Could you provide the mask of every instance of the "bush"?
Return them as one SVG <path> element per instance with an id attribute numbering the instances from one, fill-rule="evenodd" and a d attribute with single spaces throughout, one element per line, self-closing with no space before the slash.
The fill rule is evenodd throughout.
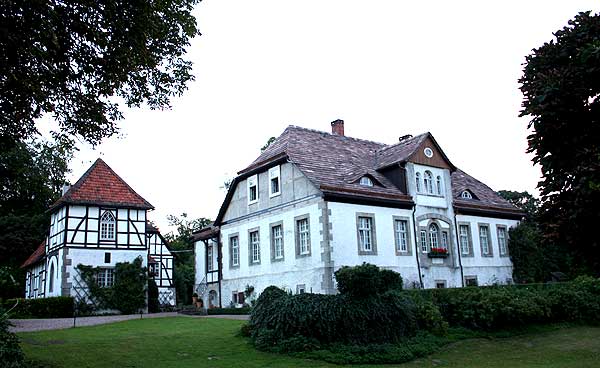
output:
<path id="1" fill-rule="evenodd" d="M 345 295 L 332 295 L 306 294 L 290 295 L 274 287 L 269 287 L 259 296 L 249 322 L 255 346 L 261 349 L 279 349 L 278 344 L 292 338 L 304 337 L 323 345 L 335 343 L 360 344 L 375 342 L 395 342 L 416 333 L 415 304 L 408 298 L 398 292 L 392 292 L 366 299 L 355 299 Z"/>
<path id="2" fill-rule="evenodd" d="M 2 302 L 2 306 L 5 310 L 9 310 L 18 302 L 17 306 L 10 311 L 10 318 L 67 318 L 73 316 L 74 300 L 72 297 L 48 297 L 50 298 L 26 299 L 10 299 Z"/>
<path id="3" fill-rule="evenodd" d="M 0 307 L 0 363 L 2 367 L 11 368 L 15 368 L 24 367 L 24 356 L 19 344 L 19 338 L 8 330 L 9 324 L 4 310 Z"/>
<path id="4" fill-rule="evenodd" d="M 159 307 L 159 291 L 156 283 L 153 279 L 149 279 L 148 282 L 148 313 L 155 313 L 159 312 L 160 308 Z"/>
<path id="5" fill-rule="evenodd" d="M 340 294 L 349 295 L 353 297 L 362 298 L 383 293 L 389 290 L 402 290 L 403 282 L 402 277 L 396 272 L 389 270 L 381 269 L 376 266 L 371 264 L 363 263 L 362 265 L 353 267 L 343 266 L 335 272 L 335 276 Z"/>

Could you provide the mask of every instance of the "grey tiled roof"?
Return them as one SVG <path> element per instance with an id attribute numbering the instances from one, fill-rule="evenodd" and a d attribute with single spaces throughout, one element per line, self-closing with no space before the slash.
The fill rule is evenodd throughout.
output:
<path id="1" fill-rule="evenodd" d="M 344 192 L 354 195 L 412 201 L 411 197 L 404 193 L 377 170 L 407 160 L 420 146 L 423 141 L 432 135 L 428 133 L 408 138 L 394 145 L 387 145 L 380 143 L 293 126 L 289 126 L 261 155 L 239 174 L 244 175 L 277 159 L 285 157 L 297 166 L 316 187 L 324 191 Z M 517 210 L 514 206 L 499 196 L 489 187 L 458 169 L 451 174 L 454 201 L 455 205 L 491 207 L 501 210 Z M 380 185 L 369 187 L 359 185 L 358 180 L 365 175 L 371 175 Z M 460 195 L 465 188 L 471 190 L 478 199 L 470 200 L 461 200 Z"/>

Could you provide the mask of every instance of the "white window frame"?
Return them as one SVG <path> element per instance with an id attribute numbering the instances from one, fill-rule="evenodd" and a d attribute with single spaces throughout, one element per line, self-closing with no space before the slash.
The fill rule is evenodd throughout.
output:
<path id="1" fill-rule="evenodd" d="M 363 186 L 373 187 L 374 185 L 373 180 L 366 176 L 364 176 L 360 178 L 360 180 L 359 184 Z"/>
<path id="2" fill-rule="evenodd" d="M 489 225 L 484 224 L 480 224 L 479 227 L 479 239 L 481 248 L 482 256 L 490 256 L 492 255 L 491 248 L 489 232 Z M 484 231 L 481 230 L 486 230 Z"/>
<path id="3" fill-rule="evenodd" d="M 365 252 L 373 252 L 373 221 L 372 217 L 362 216 L 358 216 L 358 233 L 360 249 Z"/>
<path id="4" fill-rule="evenodd" d="M 231 266 L 233 267 L 237 267 L 240 265 L 240 261 L 239 240 L 239 235 L 229 236 L 230 249 L 231 253 Z"/>
<path id="5" fill-rule="evenodd" d="M 473 197 L 471 193 L 467 190 L 465 190 L 461 192 L 461 198 L 464 199 L 473 199 Z"/>
<path id="6" fill-rule="evenodd" d="M 469 225 L 465 224 L 459 224 L 459 243 L 460 241 L 461 254 L 467 256 L 471 254 L 471 252 L 470 247 L 471 247 L 469 238 L 470 236 Z"/>
<path id="7" fill-rule="evenodd" d="M 248 205 L 254 204 L 258 202 L 259 198 L 259 197 L 258 175 L 256 174 L 247 178 L 247 191 Z M 252 188 L 255 187 L 255 191 L 256 195 L 255 199 L 251 200 L 251 196 Z"/>
<path id="8" fill-rule="evenodd" d="M 429 240 L 429 248 L 430 250 L 434 248 L 440 248 L 439 240 L 439 234 L 440 230 L 438 225 L 436 223 L 432 223 L 428 226 Z"/>
<path id="9" fill-rule="evenodd" d="M 434 193 L 433 188 L 433 174 L 431 173 L 432 172 L 428 170 L 424 172 L 424 188 L 426 193 L 428 194 L 432 194 Z"/>
<path id="10" fill-rule="evenodd" d="M 396 233 L 396 250 L 401 253 L 408 253 L 408 220 L 396 219 L 394 222 L 394 229 Z"/>
<path id="11" fill-rule="evenodd" d="M 116 238 L 116 225 L 117 221 L 113 213 L 109 210 L 105 210 L 100 217 L 100 228 L 99 241 L 114 241 Z"/>
<path id="12" fill-rule="evenodd" d="M 251 252 L 251 256 L 250 254 L 252 264 L 256 264 L 260 263 L 260 235 L 258 230 L 254 230 L 249 233 L 249 240 Z"/>
<path id="13" fill-rule="evenodd" d="M 214 266 L 213 257 L 213 247 L 212 245 L 208 245 L 207 248 L 207 270 L 208 272 L 213 271 Z"/>
<path id="14" fill-rule="evenodd" d="M 420 232 L 420 244 L 421 252 L 424 253 L 428 253 L 427 231 L 428 230 L 421 229 Z"/>
<path id="15" fill-rule="evenodd" d="M 269 169 L 268 173 L 269 177 L 269 197 L 275 197 L 280 195 L 281 193 L 281 172 L 280 167 L 279 165 Z M 276 180 L 277 182 L 277 188 L 278 190 L 274 192 L 273 189 L 273 181 Z"/>
<path id="16" fill-rule="evenodd" d="M 296 228 L 298 233 L 299 251 L 299 255 L 306 255 L 310 253 L 310 236 L 309 231 L 310 233 L 309 218 L 303 218 L 296 221 Z"/>
<path id="17" fill-rule="evenodd" d="M 441 248 L 446 249 L 448 252 L 449 248 L 449 236 L 448 231 L 446 231 L 442 230 L 441 233 L 441 243 L 440 241 Z"/>
<path id="18" fill-rule="evenodd" d="M 508 252 L 507 241 L 507 231 L 506 227 L 502 226 L 498 226 L 497 229 L 497 235 L 499 250 L 499 255 L 502 256 L 506 256 Z"/>
<path id="19" fill-rule="evenodd" d="M 96 282 L 98 286 L 102 288 L 106 287 L 110 287 L 114 285 L 114 268 L 101 268 L 96 274 Z"/>
<path id="20" fill-rule="evenodd" d="M 416 190 L 417 193 L 421 193 L 422 190 L 421 185 L 421 176 L 420 172 L 416 172 L 415 176 Z"/>
<path id="21" fill-rule="evenodd" d="M 271 234 L 273 241 L 274 259 L 283 259 L 284 255 L 283 250 L 283 226 L 280 224 L 271 227 Z"/>
<path id="22" fill-rule="evenodd" d="M 443 194 L 443 181 L 441 175 L 438 175 L 436 178 L 436 194 L 442 196 Z"/>

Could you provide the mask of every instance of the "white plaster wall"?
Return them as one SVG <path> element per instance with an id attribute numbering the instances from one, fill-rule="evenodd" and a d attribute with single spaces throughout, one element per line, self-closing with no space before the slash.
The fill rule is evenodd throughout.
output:
<path id="1" fill-rule="evenodd" d="M 469 223 L 471 231 L 473 250 L 473 257 L 468 257 L 462 256 L 463 273 L 465 277 L 478 275 L 478 279 L 479 285 L 487 285 L 495 283 L 503 283 L 512 282 L 512 263 L 509 256 L 500 256 L 497 232 L 497 225 L 502 225 L 507 227 L 507 244 L 508 242 L 508 229 L 517 225 L 519 221 L 515 220 L 473 216 L 457 215 L 456 218 L 458 223 Z M 478 228 L 479 223 L 488 224 L 490 231 L 493 257 L 482 257 Z"/>
<path id="2" fill-rule="evenodd" d="M 46 297 L 50 297 L 61 296 L 62 278 L 62 249 L 58 251 L 57 256 L 51 256 L 46 258 L 46 270 L 47 270 L 45 286 L 46 293 L 45 294 Z M 50 288 L 51 268 L 52 264 L 54 266 L 53 285 L 53 290 L 50 292 Z"/>
<path id="3" fill-rule="evenodd" d="M 412 218 L 412 210 L 360 205 L 332 202 L 328 202 L 328 207 L 331 212 L 330 221 L 332 225 L 332 259 L 336 270 L 342 266 L 350 266 L 359 265 L 365 262 L 398 272 L 402 275 L 405 285 L 410 285 L 414 282 L 419 282 L 417 263 L 415 253 L 414 225 Z M 356 216 L 358 212 L 375 214 L 375 224 L 377 247 L 377 255 L 358 255 L 358 246 Z M 407 217 L 409 225 L 408 233 L 411 251 L 410 255 L 397 255 L 395 249 L 394 220 L 393 216 Z"/>
<path id="4" fill-rule="evenodd" d="M 305 285 L 306 290 L 318 293 L 322 292 L 321 286 L 323 271 L 323 264 L 321 260 L 321 233 L 322 227 L 319 221 L 321 214 L 318 204 L 320 199 L 307 201 L 239 221 L 223 225 L 221 231 L 223 258 L 222 305 L 228 305 L 232 298 L 232 291 L 243 291 L 248 284 L 254 286 L 256 295 L 260 294 L 267 286 L 273 285 L 291 290 L 295 292 L 297 285 Z M 309 214 L 310 242 L 311 251 L 309 256 L 296 256 L 295 227 L 295 217 Z M 271 243 L 270 224 L 283 221 L 283 235 L 284 259 L 275 261 L 271 256 Z M 250 264 L 249 260 L 248 231 L 255 228 L 259 228 L 261 260 L 259 264 Z M 230 266 L 229 236 L 238 233 L 240 249 L 240 266 L 231 268 Z M 197 270 L 201 271 L 204 265 L 199 265 Z"/>

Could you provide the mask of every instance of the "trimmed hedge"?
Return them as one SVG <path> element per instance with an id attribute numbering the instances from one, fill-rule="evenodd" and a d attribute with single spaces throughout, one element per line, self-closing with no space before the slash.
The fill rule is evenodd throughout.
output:
<path id="1" fill-rule="evenodd" d="M 249 323 L 252 339 L 258 348 L 265 350 L 278 345 L 299 345 L 297 339 L 301 338 L 301 345 L 313 345 L 339 343 L 352 344 L 377 343 L 389 343 L 396 342 L 416 334 L 418 327 L 416 316 L 417 307 L 415 303 L 399 291 L 392 291 L 365 299 L 355 299 L 347 295 L 335 295 L 305 294 L 291 295 L 271 285 L 260 295 L 254 308 Z"/>
<path id="2" fill-rule="evenodd" d="M 251 310 L 252 309 L 248 307 L 245 307 L 241 308 L 213 308 L 207 309 L 207 314 L 210 315 L 246 315 L 250 314 Z"/>
<path id="3" fill-rule="evenodd" d="M 10 311 L 10 318 L 67 318 L 73 316 L 73 311 L 74 299 L 71 297 L 48 297 L 50 298 L 26 299 L 9 299 L 0 303 L 3 308 L 8 311 L 15 305 L 17 301 L 19 302 L 16 308 Z"/>
<path id="4" fill-rule="evenodd" d="M 541 324 L 559 322 L 579 322 L 593 324 L 600 324 L 600 280 L 587 277 L 583 277 L 567 283 L 522 285 L 513 286 L 471 287 L 466 288 L 417 290 L 407 292 L 416 300 L 423 300 L 433 303 L 439 310 L 444 319 L 450 326 L 463 327 L 474 330 L 481 330 L 490 331 L 536 324 Z"/>

